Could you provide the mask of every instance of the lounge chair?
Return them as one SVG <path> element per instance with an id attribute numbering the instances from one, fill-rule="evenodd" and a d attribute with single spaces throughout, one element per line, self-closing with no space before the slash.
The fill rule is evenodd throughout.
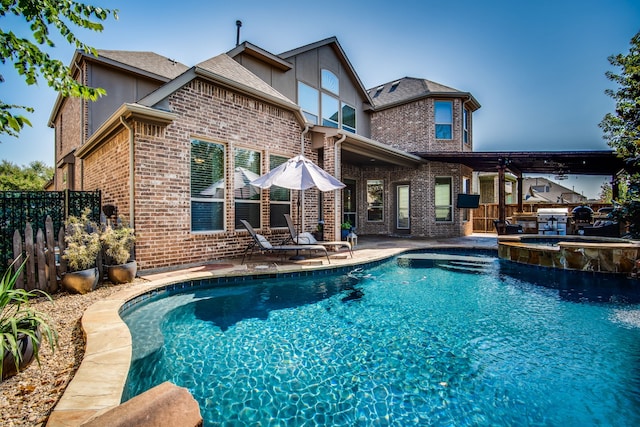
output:
<path id="1" fill-rule="evenodd" d="M 328 253 L 325 247 L 321 245 L 273 245 L 263 236 L 257 233 L 253 227 L 245 220 L 239 220 L 247 230 L 251 236 L 252 240 L 245 250 L 243 255 L 242 264 L 244 263 L 245 257 L 248 251 L 251 250 L 251 254 L 256 249 L 265 252 L 279 253 L 283 254 L 288 251 L 319 251 L 324 253 L 329 263 L 330 261 Z"/>
<path id="2" fill-rule="evenodd" d="M 513 234 L 519 234 L 523 233 L 523 228 L 521 224 L 511 224 L 509 220 L 502 222 L 498 220 L 493 220 L 494 226 L 498 235 Z"/>
<path id="3" fill-rule="evenodd" d="M 346 241 L 318 241 L 309 233 L 302 233 L 298 234 L 295 228 L 292 220 L 290 214 L 284 214 L 285 219 L 290 233 L 290 241 L 300 245 L 304 245 L 313 244 L 325 246 L 331 246 L 346 247 L 349 251 L 352 259 L 353 257 L 352 246 L 350 242 Z"/>

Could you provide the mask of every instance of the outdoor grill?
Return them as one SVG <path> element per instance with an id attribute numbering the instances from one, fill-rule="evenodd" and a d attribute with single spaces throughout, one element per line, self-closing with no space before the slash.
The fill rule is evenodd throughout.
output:
<path id="1" fill-rule="evenodd" d="M 566 235 L 568 215 L 568 208 L 541 208 L 537 210 L 538 234 L 545 234 Z"/>

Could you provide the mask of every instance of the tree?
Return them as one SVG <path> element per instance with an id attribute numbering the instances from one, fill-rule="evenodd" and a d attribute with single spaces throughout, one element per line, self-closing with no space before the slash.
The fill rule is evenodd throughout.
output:
<path id="1" fill-rule="evenodd" d="M 103 30 L 101 22 L 106 20 L 111 14 L 117 20 L 117 10 L 105 9 L 70 0 L 1 0 L 0 17 L 9 15 L 22 16 L 30 25 L 31 39 L 18 37 L 13 31 L 5 31 L 0 27 L 0 60 L 3 64 L 10 60 L 28 85 L 36 84 L 39 77 L 43 77 L 52 88 L 63 96 L 73 96 L 91 100 L 95 100 L 106 93 L 103 89 L 88 87 L 74 79 L 69 68 L 62 61 L 53 58 L 40 47 L 55 47 L 50 35 L 50 30 L 55 30 L 69 43 L 80 49 L 97 55 L 95 49 L 81 42 L 71 30 L 71 25 L 99 32 Z M 17 136 L 25 125 L 31 125 L 28 119 L 19 112 L 34 112 L 32 107 L 5 103 L 0 100 L 0 134 Z M 0 74 L 0 83 L 4 80 Z"/>
<path id="2" fill-rule="evenodd" d="M 20 167 L 5 160 L 0 163 L 0 191 L 39 191 L 43 190 L 46 183 L 53 178 L 54 173 L 54 169 L 39 161 L 31 162 L 28 167 Z"/>
<path id="3" fill-rule="evenodd" d="M 620 204 L 620 208 L 613 212 L 616 218 L 629 224 L 629 231 L 632 238 L 640 238 L 640 31 L 631 40 L 631 46 L 627 55 L 619 54 L 608 57 L 610 64 L 621 69 L 620 73 L 615 73 L 610 71 L 606 73 L 608 79 L 618 84 L 618 90 L 608 90 L 604 92 L 616 101 L 615 113 L 607 113 L 599 126 L 603 129 L 604 137 L 610 146 L 616 150 L 619 156 L 625 160 L 626 166 L 626 191 L 617 202 Z"/>

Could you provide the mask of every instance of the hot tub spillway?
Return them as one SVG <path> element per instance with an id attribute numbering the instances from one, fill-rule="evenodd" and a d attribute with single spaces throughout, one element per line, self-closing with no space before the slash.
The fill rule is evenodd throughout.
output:
<path id="1" fill-rule="evenodd" d="M 414 254 L 405 254 L 398 257 L 398 264 L 403 267 L 424 268 L 440 268 L 444 270 L 475 274 L 485 274 L 491 272 L 496 259 L 489 257 L 458 255 L 448 254 L 419 253 Z"/>

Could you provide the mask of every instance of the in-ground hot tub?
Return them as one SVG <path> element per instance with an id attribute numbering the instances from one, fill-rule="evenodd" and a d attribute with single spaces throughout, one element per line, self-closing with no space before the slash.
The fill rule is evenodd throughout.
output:
<path id="1" fill-rule="evenodd" d="M 527 264 L 561 269 L 611 273 L 620 273 L 629 274 L 634 272 L 636 261 L 640 259 L 640 242 L 617 238 L 572 236 L 511 235 L 499 236 L 498 245 L 499 258 Z"/>

